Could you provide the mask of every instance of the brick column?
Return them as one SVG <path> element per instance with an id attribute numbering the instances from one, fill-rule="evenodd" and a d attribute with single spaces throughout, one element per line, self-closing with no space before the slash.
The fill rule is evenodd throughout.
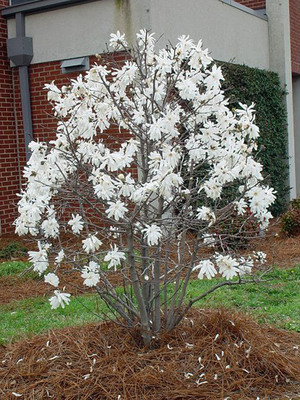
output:
<path id="1" fill-rule="evenodd" d="M 300 0 L 290 0 L 290 22 L 291 42 L 291 46 L 292 68 L 292 73 L 300 75 Z"/>

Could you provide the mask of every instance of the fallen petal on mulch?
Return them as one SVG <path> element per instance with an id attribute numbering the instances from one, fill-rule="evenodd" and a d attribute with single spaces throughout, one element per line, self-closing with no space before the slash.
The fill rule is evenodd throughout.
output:
<path id="1" fill-rule="evenodd" d="M 0 399 L 15 399 L 16 394 L 20 394 L 22 399 L 76 399 L 85 400 L 89 399 L 140 400 L 175 400 L 184 399 L 215 400 L 227 398 L 231 400 L 262 399 L 280 399 L 287 398 L 296 399 L 300 380 L 300 335 L 257 324 L 247 315 L 226 310 L 198 310 L 194 309 L 178 328 L 154 341 L 151 349 L 144 349 L 138 345 L 138 333 L 135 329 L 130 332 L 113 322 L 102 323 L 51 331 L 47 334 L 37 336 L 32 339 L 12 344 L 0 350 Z"/>

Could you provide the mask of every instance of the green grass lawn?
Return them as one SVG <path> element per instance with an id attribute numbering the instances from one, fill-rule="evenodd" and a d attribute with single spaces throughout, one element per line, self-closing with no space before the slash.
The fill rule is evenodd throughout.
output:
<path id="1" fill-rule="evenodd" d="M 20 301 L 15 301 L 7 305 L 2 306 L 0 310 L 0 344 L 4 344 L 12 340 L 17 340 L 23 337 L 26 337 L 43 332 L 50 329 L 83 324 L 85 322 L 93 322 L 101 320 L 104 315 L 108 313 L 107 309 L 98 297 L 94 295 L 87 295 L 83 296 L 73 297 L 71 303 L 64 309 L 60 308 L 52 310 L 47 298 L 30 298 Z"/>
<path id="2" fill-rule="evenodd" d="M 229 287 L 224 287 L 219 289 L 204 299 L 198 302 L 196 306 L 233 308 L 250 312 L 260 322 L 270 323 L 280 328 L 297 331 L 300 332 L 300 265 L 294 268 L 287 270 L 276 270 L 270 273 L 265 277 L 271 281 L 258 284 L 251 284 Z M 191 281 L 189 285 L 188 297 L 196 296 L 199 291 L 205 291 L 216 283 L 212 281 L 198 281 Z"/>
<path id="3" fill-rule="evenodd" d="M 199 307 L 213 308 L 221 306 L 250 312 L 259 322 L 271 323 L 277 327 L 300 332 L 300 266 L 287 270 L 276 270 L 268 274 L 267 278 L 272 280 L 255 285 L 251 284 L 239 286 L 221 288 L 197 303 Z M 31 298 L 20 301 L 14 301 L 7 305 L 0 306 L 0 344 L 5 344 L 11 340 L 15 341 L 22 337 L 40 333 L 49 329 L 81 324 L 85 322 L 92 322 L 102 320 L 108 313 L 107 308 L 96 295 L 86 295 L 73 298 L 69 306 L 64 309 L 51 309 L 47 298 Z M 196 296 L 216 284 L 217 280 L 194 280 L 189 283 L 187 298 Z M 14 264 L 15 270 L 14 274 L 19 273 L 29 267 L 24 263 L 23 268 L 18 264 Z M 3 275 L 5 268 L 1 264 L 0 269 Z"/>
<path id="4" fill-rule="evenodd" d="M 30 262 L 16 261 L 5 261 L 7 262 L 2 262 L 0 265 L 0 277 L 5 276 L 14 275 L 24 273 L 24 275 L 26 271 L 26 277 L 38 276 L 38 274 L 31 271 L 27 273 L 26 270 L 28 270 L 29 267 L 30 269 L 31 264 Z"/>

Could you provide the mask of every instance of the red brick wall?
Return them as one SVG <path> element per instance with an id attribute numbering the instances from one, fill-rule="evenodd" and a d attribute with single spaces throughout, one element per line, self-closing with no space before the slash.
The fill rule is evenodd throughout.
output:
<path id="1" fill-rule="evenodd" d="M 59 61 L 30 65 L 29 71 L 31 98 L 31 104 L 33 128 L 34 138 L 42 141 L 46 141 L 54 138 L 55 136 L 57 122 L 53 115 L 52 108 L 47 99 L 47 92 L 44 88 L 45 84 L 55 81 L 55 84 L 59 87 L 69 84 L 70 80 L 78 76 L 78 73 L 66 74 L 61 74 L 60 63 Z M 13 74 L 16 93 L 16 110 L 19 127 L 21 131 L 20 142 L 20 147 L 24 150 L 24 143 L 22 127 L 22 122 L 21 101 L 19 89 L 19 78 L 17 68 L 14 68 Z M 120 133 L 118 127 L 112 127 L 107 131 L 106 135 L 103 135 L 106 142 L 109 142 L 118 147 L 118 142 L 123 140 L 127 137 L 125 132 Z M 114 55 L 114 60 L 122 62 L 125 56 L 122 53 Z M 24 167 L 25 161 L 25 154 L 22 150 L 21 159 L 21 166 Z M 95 57 L 90 57 L 90 66 L 96 61 Z M 136 169 L 131 170 L 132 175 L 136 175 Z M 105 63 L 105 57 L 103 57 L 103 63 Z"/>
<path id="2" fill-rule="evenodd" d="M 57 86 L 67 85 L 71 75 L 61 75 L 60 68 L 60 62 L 51 62 L 47 63 L 30 65 L 29 69 L 32 113 L 33 130 L 35 139 L 43 140 L 47 140 L 54 137 L 55 133 L 56 123 L 55 119 L 51 116 L 52 112 L 51 107 L 47 100 L 47 91 L 43 89 L 46 83 L 51 83 L 54 79 Z"/>
<path id="3" fill-rule="evenodd" d="M 43 89 L 46 84 L 55 81 L 55 84 L 59 87 L 66 85 L 73 79 L 79 75 L 78 72 L 70 74 L 61 74 L 60 63 L 59 61 L 30 65 L 29 69 L 32 113 L 33 129 L 35 139 L 48 140 L 54 137 L 56 128 L 57 121 L 53 118 L 51 106 L 47 100 L 47 91 Z M 114 60 L 122 62 L 124 59 L 124 55 L 120 53 L 114 56 Z M 96 60 L 94 56 L 90 58 L 90 65 L 91 67 Z M 116 133 L 119 131 L 113 132 L 110 128 L 109 133 Z M 103 57 L 103 62 L 105 62 L 105 57 Z"/>
<path id="4" fill-rule="evenodd" d="M 292 67 L 292 72 L 300 75 L 300 0 L 290 0 L 289 7 L 290 5 L 290 18 L 291 40 L 291 45 Z M 251 8 L 255 10 L 266 8 L 266 0 L 234 0 L 241 4 Z"/>
<path id="5" fill-rule="evenodd" d="M 8 59 L 6 49 L 7 28 L 6 21 L 0 18 L 0 131 L 1 138 L 0 149 L 0 211 L 1 229 L 0 234 L 12 233 L 14 230 L 13 222 L 17 215 L 17 194 L 20 190 L 20 169 L 22 173 L 25 163 L 24 138 L 23 134 L 22 111 L 19 80 L 18 68 L 11 68 Z M 51 105 L 47 102 L 47 91 L 43 89 L 46 83 L 51 83 L 54 79 L 57 86 L 67 85 L 71 79 L 76 77 L 79 73 L 67 74 L 61 75 L 60 65 L 59 61 L 30 65 L 29 69 L 33 130 L 34 138 L 41 140 L 49 140 L 55 136 L 56 122 L 52 115 Z M 121 136 L 124 140 L 124 134 L 120 134 L 118 130 L 115 128 L 108 131 L 107 136 L 107 140 L 112 141 L 112 134 L 114 138 L 113 142 L 116 143 L 116 137 Z M 124 60 L 124 55 L 119 54 L 114 57 L 119 61 Z M 6 2 L 0 0 L 0 7 L 6 6 Z M 95 57 L 90 57 L 90 64 L 95 63 Z M 15 118 L 17 121 L 17 128 L 16 130 Z M 17 145 L 17 131 L 19 140 Z"/>
<path id="6" fill-rule="evenodd" d="M 11 232 L 14 230 L 12 223 L 16 215 L 16 202 L 17 200 L 16 193 L 19 189 L 18 159 L 15 124 L 14 111 L 14 95 L 12 77 L 12 71 L 9 64 L 6 48 L 7 28 L 6 21 L 0 15 L 0 136 L 1 140 L 0 145 L 0 219 L 1 227 L 0 234 Z M 0 9 L 8 5 L 8 0 L 0 0 Z"/>
<path id="7" fill-rule="evenodd" d="M 251 8 L 255 10 L 263 9 L 266 8 L 266 0 L 234 0 L 237 2 L 247 7 Z"/>
<path id="8" fill-rule="evenodd" d="M 300 74 L 300 0 L 290 0 L 290 19 L 291 41 L 291 47 L 292 67 L 292 72 L 295 73 Z"/>

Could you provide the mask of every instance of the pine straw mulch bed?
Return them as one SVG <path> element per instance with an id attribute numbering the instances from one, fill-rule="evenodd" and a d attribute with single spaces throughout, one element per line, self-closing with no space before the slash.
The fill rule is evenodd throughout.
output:
<path id="1" fill-rule="evenodd" d="M 226 310 L 198 310 L 194 309 L 177 329 L 153 342 L 152 348 L 147 350 L 140 346 L 136 330 L 129 332 L 119 325 L 109 322 L 53 331 L 0 349 L 0 398 L 7 400 L 19 397 L 28 400 L 55 399 L 106 400 L 173 400 L 186 399 L 212 400 L 225 399 L 230 400 L 267 399 L 297 399 L 300 393 L 300 335 L 257 324 L 247 315 Z"/>
<path id="2" fill-rule="evenodd" d="M 13 301 L 23 300 L 28 298 L 32 298 L 42 296 L 47 298 L 53 294 L 53 288 L 44 282 L 44 278 L 40 277 L 36 279 L 27 278 L 25 273 L 24 275 L 13 275 L 0 277 L 0 304 L 8 304 Z M 94 288 L 88 288 L 82 284 L 83 280 L 77 271 L 72 271 L 67 265 L 60 277 L 60 281 L 61 287 L 65 287 L 66 291 L 73 296 L 76 296 L 88 293 L 95 293 Z M 122 285 L 123 281 L 119 273 L 112 273 L 111 279 L 111 283 L 116 285 Z"/>
<path id="3" fill-rule="evenodd" d="M 7 304 L 13 301 L 23 300 L 29 298 L 41 296 L 48 298 L 54 292 L 49 285 L 45 283 L 43 277 L 41 277 L 36 279 L 28 278 L 24 275 L 13 275 L 0 277 L 0 304 Z M 92 290 L 83 286 L 81 276 L 76 272 L 65 271 L 60 280 L 62 286 L 65 286 L 67 292 L 75 296 L 87 293 L 88 292 L 92 292 Z"/>
<path id="4" fill-rule="evenodd" d="M 34 297 L 41 296 L 45 295 L 46 285 L 42 281 L 38 280 L 30 279 L 26 280 L 22 280 L 17 276 L 7 276 L 3 277 L 0 277 L 0 304 L 7 304 L 12 301 L 16 301 Z"/>
<path id="5" fill-rule="evenodd" d="M 267 257 L 268 263 L 277 267 L 284 268 L 291 268 L 300 263 L 300 236 L 292 237 L 288 237 L 280 232 L 280 228 L 278 225 L 274 225 L 266 235 L 266 238 L 257 241 L 257 243 L 254 243 L 255 249 L 265 252 L 268 256 Z"/>

